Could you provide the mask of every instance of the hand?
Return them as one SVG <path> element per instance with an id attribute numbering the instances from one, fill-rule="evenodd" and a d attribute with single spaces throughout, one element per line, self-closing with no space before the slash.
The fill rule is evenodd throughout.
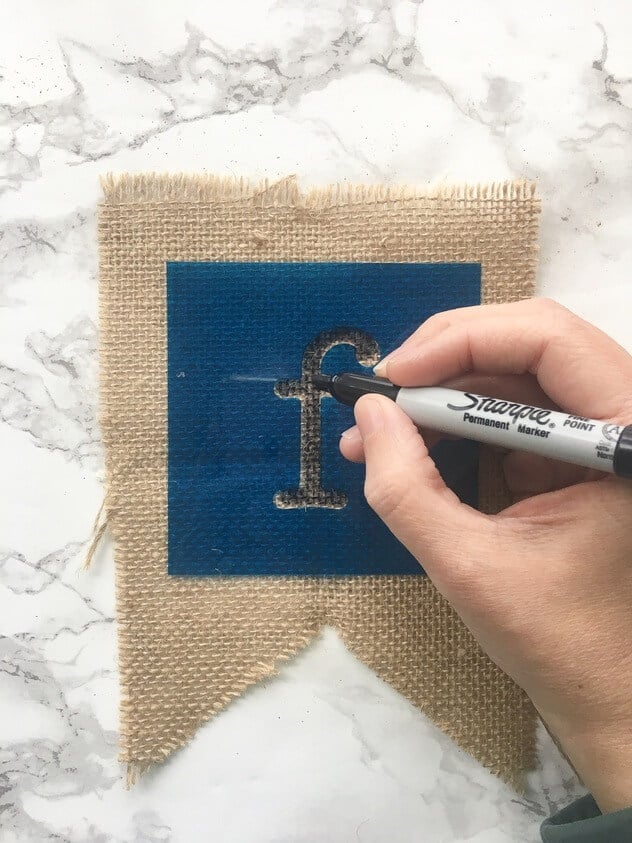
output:
<path id="1" fill-rule="evenodd" d="M 342 436 L 341 451 L 349 460 L 366 461 L 365 494 L 370 505 L 423 566 L 493 660 L 522 686 L 604 812 L 632 805 L 632 483 L 524 453 L 510 452 L 504 458 L 506 479 L 518 502 L 496 516 L 484 515 L 461 503 L 443 482 L 427 451 L 428 439 L 391 400 L 375 395 L 361 397 L 355 408 L 357 426 Z M 621 424 L 632 423 L 632 357 L 603 333 L 553 302 L 536 299 L 522 303 L 465 308 L 433 316 L 375 370 L 400 386 L 448 385 Z"/>

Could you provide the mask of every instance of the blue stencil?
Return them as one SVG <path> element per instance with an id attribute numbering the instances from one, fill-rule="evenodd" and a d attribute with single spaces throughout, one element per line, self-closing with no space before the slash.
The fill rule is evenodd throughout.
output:
<path id="1" fill-rule="evenodd" d="M 346 462 L 338 452 L 339 434 L 353 423 L 353 411 L 329 398 L 305 397 L 303 365 L 316 366 L 329 375 L 341 370 L 360 370 L 359 358 L 370 364 L 398 345 L 434 312 L 480 303 L 480 264 L 261 263 L 167 263 L 168 413 L 168 571 L 175 575 L 326 575 L 422 574 L 420 566 L 368 507 L 363 495 L 364 467 Z M 478 451 L 471 442 L 443 442 L 432 452 L 442 474 L 464 501 L 477 505 Z M 357 346 L 335 345 L 321 357 L 324 349 L 341 337 L 349 337 Z"/>

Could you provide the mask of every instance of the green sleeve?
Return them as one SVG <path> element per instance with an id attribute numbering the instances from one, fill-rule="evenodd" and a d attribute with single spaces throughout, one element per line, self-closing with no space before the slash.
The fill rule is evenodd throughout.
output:
<path id="1" fill-rule="evenodd" d="M 541 835 L 544 843 L 630 843 L 632 839 L 632 808 L 602 815 L 592 796 L 588 795 L 579 799 L 544 822 L 541 827 Z"/>

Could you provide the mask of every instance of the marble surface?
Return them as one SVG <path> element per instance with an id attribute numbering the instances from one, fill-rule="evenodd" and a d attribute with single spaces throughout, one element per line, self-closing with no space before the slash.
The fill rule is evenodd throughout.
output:
<path id="1" fill-rule="evenodd" d="M 618 0 L 511 3 L 502 0 L 405 2 L 328 0 L 128 2 L 5 0 L 0 8 L 0 416 L 0 841 L 97 841 L 101 843 L 371 841 L 536 841 L 540 819 L 579 791 L 574 778 L 544 736 L 527 797 L 514 794 L 454 747 L 418 713 L 347 653 L 330 630 L 279 677 L 254 690 L 199 733 L 194 743 L 127 793 L 116 758 L 118 694 L 111 547 L 105 543 L 88 573 L 80 567 L 102 494 L 103 458 L 97 422 L 95 205 L 99 197 L 98 175 L 111 170 L 201 170 L 272 178 L 296 171 L 307 186 L 333 180 L 411 182 L 536 178 L 543 201 L 539 288 L 598 324 L 629 348 L 631 247 L 632 9 Z"/>

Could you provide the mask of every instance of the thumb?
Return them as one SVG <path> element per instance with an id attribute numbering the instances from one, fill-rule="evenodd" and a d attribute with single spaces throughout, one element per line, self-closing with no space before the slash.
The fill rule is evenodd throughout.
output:
<path id="1" fill-rule="evenodd" d="M 490 519 L 461 503 L 456 495 L 446 486 L 429 454 L 423 439 L 414 424 L 393 401 L 379 395 L 366 395 L 355 404 L 356 422 L 362 438 L 366 465 L 365 495 L 368 503 L 394 534 L 419 561 L 439 586 L 443 583 L 447 586 L 462 566 L 462 560 L 469 558 L 468 548 L 474 536 L 491 541 L 493 526 Z"/>

